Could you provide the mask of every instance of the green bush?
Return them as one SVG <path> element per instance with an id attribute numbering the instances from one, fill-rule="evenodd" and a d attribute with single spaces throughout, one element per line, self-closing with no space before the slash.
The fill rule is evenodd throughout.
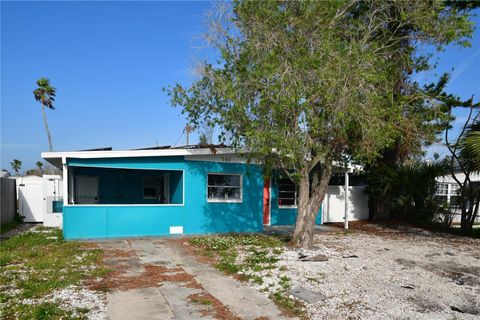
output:
<path id="1" fill-rule="evenodd" d="M 367 175 L 368 186 L 367 191 L 373 201 L 371 201 L 375 217 L 399 218 L 418 223 L 427 223 L 432 222 L 444 211 L 444 207 L 441 201 L 436 197 L 437 183 L 435 178 L 446 174 L 448 169 L 447 165 L 444 161 L 432 163 L 418 162 L 407 164 L 398 164 L 394 166 L 383 166 L 374 168 L 369 171 Z"/>

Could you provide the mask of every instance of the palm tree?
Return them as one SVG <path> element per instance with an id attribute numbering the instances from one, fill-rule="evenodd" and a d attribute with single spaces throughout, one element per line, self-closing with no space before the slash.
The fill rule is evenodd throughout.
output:
<path id="1" fill-rule="evenodd" d="M 49 149 L 50 153 L 53 150 L 52 145 L 52 141 L 50 132 L 48 126 L 45 110 L 45 108 L 50 108 L 48 109 L 54 110 L 54 104 L 56 93 L 56 89 L 50 85 L 50 80 L 43 77 L 36 81 L 38 88 L 33 91 L 34 96 L 36 100 L 41 103 L 42 107 L 42 111 L 45 128 L 47 134 L 49 145 Z"/>
<path id="2" fill-rule="evenodd" d="M 14 159 L 10 164 L 13 170 L 15 171 L 16 175 L 18 175 L 22 165 L 22 161 L 18 160 L 19 159 Z"/>
<path id="3" fill-rule="evenodd" d="M 36 164 L 35 164 L 39 173 L 43 173 L 42 172 L 43 163 L 41 161 L 37 161 Z"/>
<path id="4" fill-rule="evenodd" d="M 472 171 L 480 171 L 480 121 L 477 120 L 470 125 L 467 129 L 459 144 L 460 148 L 460 157 L 466 167 Z"/>

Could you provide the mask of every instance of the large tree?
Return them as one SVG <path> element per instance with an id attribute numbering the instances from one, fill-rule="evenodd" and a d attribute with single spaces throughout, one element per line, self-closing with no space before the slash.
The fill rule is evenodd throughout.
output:
<path id="1" fill-rule="evenodd" d="M 425 153 L 425 147 L 440 141 L 440 134 L 444 131 L 445 123 L 451 120 L 447 108 L 442 101 L 446 96 L 453 102 L 452 96 L 444 92 L 449 79 L 449 74 L 443 74 L 436 83 L 420 86 L 415 80 L 418 73 L 428 72 L 435 68 L 436 64 L 432 58 L 436 52 L 441 51 L 448 44 L 454 44 L 458 47 L 470 47 L 469 39 L 472 35 L 474 25 L 470 19 L 470 12 L 480 6 L 480 1 L 420 1 L 409 8 L 403 6 L 399 6 L 393 2 L 381 2 L 391 8 L 389 13 L 393 19 L 386 25 L 382 33 L 389 36 L 392 51 L 391 58 L 396 60 L 396 69 L 391 75 L 391 80 L 394 85 L 392 100 L 401 111 L 402 117 L 398 119 L 397 126 L 400 133 L 393 142 L 381 151 L 377 160 L 368 166 L 368 175 L 371 179 L 376 180 L 398 166 L 418 159 Z M 372 218 L 381 218 L 390 216 L 392 203 L 387 198 L 370 193 L 370 206 Z M 404 23 L 405 12 L 411 12 L 416 16 L 414 23 Z M 457 99 L 454 105 L 461 106 L 462 102 Z"/>
<path id="2" fill-rule="evenodd" d="M 457 33 L 445 34 L 445 42 L 470 34 L 471 29 L 459 30 L 457 16 L 440 3 L 428 4 L 421 2 L 347 1 L 317 2 L 313 1 L 261 1 L 235 1 L 232 8 L 219 11 L 218 19 L 214 19 L 208 38 L 220 54 L 220 59 L 214 63 L 204 63 L 200 79 L 187 88 L 177 85 L 169 90 L 173 104 L 182 106 L 193 126 L 217 126 L 221 132 L 220 139 L 245 148 L 249 157 L 262 160 L 268 172 L 271 168 L 281 169 L 299 185 L 298 213 L 293 240 L 294 245 L 310 247 L 313 243 L 315 217 L 324 198 L 334 162 L 352 158 L 368 161 L 375 158 L 402 133 L 398 125 L 404 117 L 401 105 L 395 101 L 396 88 L 402 68 L 401 61 L 411 58 L 412 52 L 398 50 L 397 43 L 428 40 L 430 35 L 442 32 L 447 24 Z M 402 35 L 396 33 L 405 25 L 412 25 L 416 32 Z"/>
<path id="3" fill-rule="evenodd" d="M 51 136 L 46 116 L 45 107 L 51 110 L 55 110 L 54 104 L 56 93 L 56 89 L 50 85 L 50 80 L 46 78 L 42 77 L 36 81 L 38 86 L 33 92 L 35 100 L 41 103 L 42 108 L 42 112 L 44 124 L 47 135 L 49 146 L 49 152 L 53 151 L 52 142 Z"/>

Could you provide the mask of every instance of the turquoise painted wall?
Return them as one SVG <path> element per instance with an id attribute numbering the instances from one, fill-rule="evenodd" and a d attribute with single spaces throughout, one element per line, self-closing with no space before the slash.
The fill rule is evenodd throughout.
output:
<path id="1" fill-rule="evenodd" d="M 275 178 L 272 178 L 271 187 L 271 226 L 286 225 L 294 225 L 296 221 L 297 212 L 297 208 L 280 208 L 278 205 L 278 187 L 275 182 Z M 320 208 L 316 218 L 316 224 L 321 224 L 321 219 L 322 209 Z"/>
<path id="2" fill-rule="evenodd" d="M 183 181 L 182 177 L 184 172 L 180 172 L 170 171 L 170 202 L 173 203 L 183 203 Z"/>
<path id="3" fill-rule="evenodd" d="M 171 178 L 171 190 L 175 189 L 174 197 L 181 198 L 183 185 L 185 201 L 183 206 L 124 206 L 120 205 L 102 206 L 67 206 L 63 208 L 64 220 L 64 235 L 66 239 L 119 237 L 128 236 L 169 235 L 169 226 L 183 226 L 185 234 L 201 234 L 231 232 L 262 232 L 263 180 L 261 167 L 257 165 L 229 163 L 194 161 L 186 161 L 181 157 L 152 157 L 148 158 L 80 159 L 67 159 L 67 165 L 85 168 L 99 167 L 104 168 L 149 169 L 169 170 L 174 169 L 184 170 L 184 183 Z M 239 203 L 211 203 L 206 200 L 207 175 L 209 173 L 234 173 L 243 175 L 243 201 Z M 172 181 L 177 181 L 176 187 L 172 189 Z M 74 170 L 81 171 L 78 167 Z"/>

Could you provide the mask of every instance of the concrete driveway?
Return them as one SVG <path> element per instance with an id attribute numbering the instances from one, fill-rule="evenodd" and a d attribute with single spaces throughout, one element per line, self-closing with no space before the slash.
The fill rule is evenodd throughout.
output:
<path id="1" fill-rule="evenodd" d="M 167 239 L 153 238 L 142 238 L 125 240 L 112 240 L 96 243 L 105 251 L 104 260 L 106 267 L 113 270 L 106 278 L 102 285 L 108 289 L 107 298 L 107 311 L 109 319 L 121 320 L 126 319 L 257 319 L 286 319 L 274 303 L 258 291 L 219 272 L 210 266 L 199 262 L 184 252 L 182 248 L 173 241 Z"/>

